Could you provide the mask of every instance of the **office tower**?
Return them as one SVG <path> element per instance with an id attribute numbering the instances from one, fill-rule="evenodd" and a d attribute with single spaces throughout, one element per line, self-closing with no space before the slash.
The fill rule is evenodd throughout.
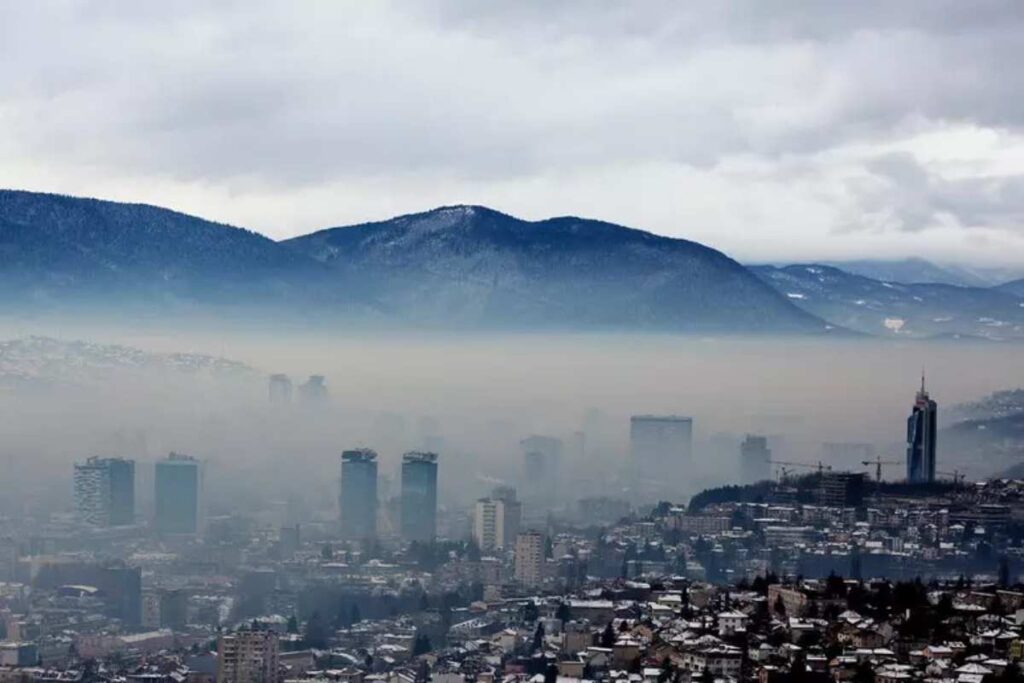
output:
<path id="1" fill-rule="evenodd" d="M 166 534 L 197 534 L 200 528 L 201 482 L 201 467 L 199 462 L 194 458 L 172 452 L 166 459 L 157 462 L 155 476 L 155 525 L 158 532 Z"/>
<path id="2" fill-rule="evenodd" d="M 376 537 L 376 523 L 378 499 L 377 462 L 377 452 L 365 448 L 344 451 L 341 456 L 341 487 L 339 504 L 342 536 L 348 540 L 362 540 Z"/>
<path id="3" fill-rule="evenodd" d="M 291 379 L 286 374 L 274 374 L 269 377 L 268 388 L 270 402 L 276 404 L 283 404 L 288 403 L 292 400 L 293 387 Z"/>
<path id="4" fill-rule="evenodd" d="M 553 437 L 533 435 L 524 439 L 520 443 L 523 455 L 524 482 L 532 489 L 526 493 L 531 493 L 539 489 L 549 489 L 556 485 L 561 470 L 562 440 Z"/>
<path id="5" fill-rule="evenodd" d="M 768 447 L 767 437 L 747 434 L 741 445 L 740 450 L 741 463 L 740 461 L 741 478 L 743 483 L 748 484 L 770 479 L 771 477 L 770 469 L 771 451 Z"/>
<path id="6" fill-rule="evenodd" d="M 74 464 L 74 494 L 79 521 L 92 526 L 105 527 L 110 525 L 111 482 L 108 468 L 100 463 L 98 458 L 89 458 L 85 464 Z"/>
<path id="7" fill-rule="evenodd" d="M 436 537 L 437 523 L 437 489 L 438 457 L 436 453 L 412 451 L 403 456 L 401 475 L 401 536 L 407 540 L 424 541 L 431 541 Z"/>
<path id="8" fill-rule="evenodd" d="M 169 628 L 176 631 L 184 631 L 187 625 L 188 595 L 184 589 L 167 589 L 161 591 L 159 604 L 160 624 L 161 628 Z"/>
<path id="9" fill-rule="evenodd" d="M 318 403 L 325 402 L 328 397 L 328 392 L 323 375 L 311 375 L 306 382 L 299 386 L 299 396 L 302 401 L 306 403 Z"/>
<path id="10" fill-rule="evenodd" d="M 488 552 L 510 548 L 518 534 L 521 520 L 521 505 L 515 498 L 515 490 L 508 487 L 498 487 L 491 498 L 483 498 L 477 501 L 474 512 L 473 538 L 481 550 Z"/>
<path id="11" fill-rule="evenodd" d="M 83 464 L 75 464 L 74 489 L 76 506 L 80 520 L 88 524 L 101 527 L 126 525 L 134 523 L 134 488 L 135 478 L 134 461 L 111 458 L 105 459 L 91 457 Z"/>
<path id="12" fill-rule="evenodd" d="M 217 683 L 277 683 L 280 679 L 279 644 L 277 635 L 269 630 L 242 630 L 229 635 L 222 636 L 218 639 L 217 674 L 216 679 Z"/>
<path id="13" fill-rule="evenodd" d="M 632 474 L 641 495 L 649 497 L 676 495 L 683 478 L 692 464 L 693 418 L 676 416 L 639 415 L 630 418 L 630 445 L 632 461 Z"/>
<path id="14" fill-rule="evenodd" d="M 926 391 L 924 374 L 922 372 L 921 387 L 916 397 L 912 412 L 907 421 L 907 480 L 914 483 L 927 482 L 934 482 L 936 473 L 937 404 Z"/>
<path id="15" fill-rule="evenodd" d="M 522 585 L 532 587 L 540 585 L 543 579 L 544 555 L 544 540 L 542 534 L 536 531 L 526 531 L 517 535 L 515 543 L 514 574 L 516 581 Z"/>

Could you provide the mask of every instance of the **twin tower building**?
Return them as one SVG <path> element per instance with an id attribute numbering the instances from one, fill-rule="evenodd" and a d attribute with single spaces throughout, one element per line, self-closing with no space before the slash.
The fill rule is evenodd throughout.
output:
<path id="1" fill-rule="evenodd" d="M 74 496 L 79 521 L 86 525 L 96 527 L 112 527 L 136 524 L 136 505 L 135 496 L 136 472 L 135 461 L 128 459 L 92 457 L 74 466 Z M 168 534 L 196 534 L 201 524 L 201 502 L 202 468 L 199 460 L 172 452 L 168 457 L 156 463 L 154 477 L 154 526 L 158 532 Z"/>
<path id="2" fill-rule="evenodd" d="M 341 456 L 341 482 L 339 504 L 342 537 L 348 540 L 360 540 L 376 538 L 377 533 L 378 491 L 378 473 L 377 452 L 365 448 L 344 451 Z M 405 540 L 427 542 L 434 540 L 437 533 L 437 489 L 438 455 L 432 452 L 410 451 L 403 456 L 401 471 L 401 488 L 400 533 Z"/>

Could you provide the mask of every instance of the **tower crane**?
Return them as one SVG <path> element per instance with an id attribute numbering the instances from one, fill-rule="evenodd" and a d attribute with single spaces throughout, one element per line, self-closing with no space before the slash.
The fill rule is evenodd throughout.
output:
<path id="1" fill-rule="evenodd" d="M 875 460 L 868 460 L 862 461 L 862 465 L 866 466 L 875 465 L 876 477 L 876 481 L 881 481 L 881 469 L 883 465 L 897 465 L 904 464 L 900 461 L 892 460 L 882 460 L 879 455 Z"/>
<path id="2" fill-rule="evenodd" d="M 954 484 L 960 484 L 964 479 L 965 475 L 958 470 L 953 470 L 952 472 L 946 471 L 936 471 L 936 474 L 952 477 Z"/>
<path id="3" fill-rule="evenodd" d="M 801 467 L 803 468 L 816 469 L 820 475 L 826 470 L 831 471 L 832 467 L 824 464 L 820 461 L 816 464 L 811 464 L 798 462 L 775 460 L 769 460 L 769 464 L 779 465 L 781 474 L 780 479 L 787 478 L 789 471 L 786 467 Z"/>

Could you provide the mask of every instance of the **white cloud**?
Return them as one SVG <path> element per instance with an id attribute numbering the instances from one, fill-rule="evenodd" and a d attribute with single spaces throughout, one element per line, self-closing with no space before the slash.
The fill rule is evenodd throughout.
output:
<path id="1" fill-rule="evenodd" d="M 150 202 L 258 229 L 276 237 L 455 202 L 483 203 L 527 218 L 570 213 L 593 216 L 708 243 L 746 260 L 915 256 L 997 263 L 1021 258 L 1022 153 L 1019 61 L 1024 13 L 1017 2 L 962 2 L 824 4 L 741 2 L 700 4 L 653 1 L 625 6 L 619 3 L 309 2 L 150 3 L 70 2 L 9 3 L 0 7 L 0 185 Z"/>

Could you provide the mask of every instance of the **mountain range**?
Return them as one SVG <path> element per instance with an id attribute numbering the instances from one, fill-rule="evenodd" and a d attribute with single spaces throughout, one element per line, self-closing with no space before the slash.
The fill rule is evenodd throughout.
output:
<path id="1" fill-rule="evenodd" d="M 893 336 L 977 336 L 993 339 L 1024 338 L 1024 294 L 1012 283 L 998 288 L 941 284 L 906 284 L 857 275 L 826 265 L 746 267 L 718 251 L 692 241 L 665 237 L 601 221 L 568 216 L 528 222 L 481 206 L 452 206 L 372 223 L 331 228 L 279 242 L 253 232 L 153 206 L 8 190 L 0 193 L 0 313 L 86 311 L 112 313 L 202 313 L 254 315 L 269 321 L 290 317 L 313 322 L 446 329 L 599 330 L 690 332 L 847 334 L 851 332 Z"/>
<path id="2" fill-rule="evenodd" d="M 837 325 L 871 335 L 919 337 L 970 337 L 994 340 L 1024 339 L 1024 299 L 1003 288 L 964 287 L 946 284 L 893 282 L 873 279 L 821 264 L 804 264 L 781 267 L 755 266 L 751 269 L 781 293 L 816 315 Z"/>

